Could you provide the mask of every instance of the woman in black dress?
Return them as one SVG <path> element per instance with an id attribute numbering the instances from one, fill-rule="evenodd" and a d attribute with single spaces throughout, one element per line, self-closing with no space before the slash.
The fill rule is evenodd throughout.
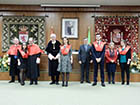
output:
<path id="1" fill-rule="evenodd" d="M 28 56 L 27 47 L 26 43 L 23 43 L 22 46 L 21 50 L 18 50 L 18 68 L 20 71 L 20 75 L 19 73 L 20 79 L 20 83 L 22 86 L 26 84 L 24 83 L 25 77 L 25 73 L 27 69 L 27 60 Z"/>

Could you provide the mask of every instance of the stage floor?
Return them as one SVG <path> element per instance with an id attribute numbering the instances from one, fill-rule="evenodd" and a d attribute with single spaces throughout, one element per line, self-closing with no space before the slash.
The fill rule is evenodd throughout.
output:
<path id="1" fill-rule="evenodd" d="M 121 85 L 121 84 L 122 83 L 118 82 L 114 85 L 106 83 L 106 87 L 101 87 L 100 83 L 98 83 L 98 85 L 94 87 L 87 83 L 81 84 L 78 82 L 69 82 L 69 87 L 62 87 L 61 84 L 57 86 L 56 85 L 52 85 L 50 86 L 48 81 L 39 81 L 39 84 L 30 86 L 29 83 L 29 81 L 26 81 L 26 85 L 25 86 L 21 86 L 18 82 L 9 84 L 8 81 L 0 81 L 0 105 L 140 105 L 140 82 L 134 82 L 129 85 L 130 86 L 125 85 Z"/>

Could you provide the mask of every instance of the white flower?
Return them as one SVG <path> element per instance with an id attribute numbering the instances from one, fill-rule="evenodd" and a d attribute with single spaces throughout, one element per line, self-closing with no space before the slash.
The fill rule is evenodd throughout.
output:
<path id="1" fill-rule="evenodd" d="M 2 62 L 3 66 L 5 63 L 3 60 Z"/>
<path id="2" fill-rule="evenodd" d="M 135 69 L 132 69 L 131 72 L 134 73 L 136 72 Z"/>

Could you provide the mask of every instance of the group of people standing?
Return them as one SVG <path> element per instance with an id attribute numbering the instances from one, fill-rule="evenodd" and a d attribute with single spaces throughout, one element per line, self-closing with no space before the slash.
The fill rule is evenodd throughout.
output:
<path id="1" fill-rule="evenodd" d="M 88 45 L 88 40 L 86 37 L 84 40 L 84 44 L 80 46 L 79 53 L 79 62 L 81 65 L 81 83 L 85 82 L 84 81 L 84 71 L 86 71 L 86 82 L 89 83 L 90 83 L 89 78 L 89 66 L 93 61 L 94 69 L 94 83 L 91 85 L 93 86 L 97 85 L 98 67 L 99 65 L 100 67 L 101 84 L 104 88 L 105 87 L 104 78 L 104 62 L 106 62 L 106 69 L 108 73 L 108 82 L 110 85 L 112 81 L 112 84 L 115 84 L 115 75 L 117 62 L 119 66 L 120 64 L 121 71 L 122 85 L 126 84 L 125 83 L 125 73 L 126 71 L 126 75 L 127 79 L 126 78 L 127 85 L 129 85 L 130 75 L 129 68 L 131 60 L 131 50 L 130 46 L 128 46 L 125 40 L 121 40 L 120 47 L 119 49 L 116 49 L 113 42 L 110 42 L 108 48 L 104 48 L 106 47 L 106 43 L 101 41 L 101 37 L 100 35 L 96 35 L 96 41 L 91 45 L 92 46 Z"/>
<path id="2" fill-rule="evenodd" d="M 9 73 L 11 77 L 11 80 L 8 82 L 11 83 L 15 82 L 15 76 L 19 77 L 18 78 L 18 82 L 23 86 L 25 83 L 24 81 L 27 76 L 30 80 L 30 85 L 32 85 L 35 81 L 35 85 L 39 84 L 38 83 L 38 80 L 37 80 L 39 76 L 39 70 L 40 56 L 42 51 L 39 47 L 38 45 L 34 44 L 34 42 L 33 38 L 29 38 L 29 45 L 28 45 L 25 43 L 24 42 L 21 46 L 19 43 L 19 40 L 16 38 L 14 38 L 13 41 L 14 44 L 11 46 L 7 53 L 8 53 L 9 56 L 8 61 L 10 66 L 10 70 Z"/>
<path id="3" fill-rule="evenodd" d="M 72 52 L 72 48 L 69 42 L 68 38 L 64 37 L 63 40 L 62 45 L 57 39 L 56 41 L 56 36 L 55 34 L 51 34 L 51 39 L 47 46 L 45 50 L 46 50 L 48 56 L 49 62 L 49 76 L 51 76 L 52 83 L 51 81 L 50 85 L 54 84 L 59 85 L 59 76 L 61 72 L 62 74 L 62 86 L 65 87 L 63 86 L 67 87 L 68 85 L 69 77 L 69 73 L 72 72 L 72 65 L 73 61 Z"/>
<path id="4" fill-rule="evenodd" d="M 105 87 L 104 78 L 104 63 L 106 60 L 106 67 L 108 74 L 108 81 L 109 85 L 112 81 L 112 84 L 115 84 L 115 75 L 117 62 L 120 65 L 121 69 L 122 86 L 125 82 L 124 76 L 126 71 L 127 79 L 127 85 L 129 85 L 129 81 L 130 77 L 129 68 L 131 60 L 131 50 L 130 46 L 128 46 L 124 40 L 121 41 L 121 45 L 119 49 L 116 49 L 113 42 L 109 43 L 109 44 L 108 48 L 104 47 L 106 46 L 106 43 L 101 41 L 101 37 L 100 35 L 96 35 L 96 41 L 91 45 L 88 44 L 88 39 L 86 38 L 84 38 L 83 42 L 84 44 L 80 46 L 79 52 L 78 55 L 79 64 L 81 65 L 81 79 L 80 83 L 84 83 L 85 77 L 84 75 L 86 71 L 86 81 L 87 83 L 91 83 L 89 77 L 89 71 L 90 63 L 93 63 L 94 65 L 94 83 L 91 85 L 93 86 L 97 85 L 98 67 L 99 66 L 100 66 L 101 84 L 104 88 Z M 56 36 L 55 34 L 51 34 L 51 39 L 46 48 L 47 56 L 48 54 L 49 64 L 49 76 L 51 76 L 52 83 L 51 81 L 50 85 L 54 84 L 59 85 L 59 78 L 60 72 L 62 75 L 62 86 L 68 86 L 69 77 L 69 73 L 72 72 L 72 65 L 73 61 L 72 52 L 72 48 L 69 42 L 68 38 L 64 37 L 63 40 L 62 45 L 57 39 L 56 41 Z"/>
<path id="5" fill-rule="evenodd" d="M 89 71 L 90 63 L 93 63 L 94 67 L 94 78 L 92 86 L 93 86 L 97 85 L 98 67 L 99 65 L 100 67 L 101 82 L 101 86 L 105 87 L 104 78 L 104 63 L 106 60 L 106 67 L 108 74 L 108 83 L 111 84 L 109 83 L 115 84 L 115 78 L 116 66 L 117 62 L 121 67 L 121 71 L 122 85 L 125 84 L 125 71 L 126 73 L 127 79 L 126 81 L 128 86 L 130 77 L 129 68 L 131 60 L 131 50 L 130 45 L 129 47 L 123 39 L 121 42 L 121 44 L 119 49 L 115 49 L 114 44 L 113 42 L 109 43 L 109 45 L 107 49 L 106 47 L 106 43 L 101 41 L 101 37 L 98 33 L 98 35 L 96 35 L 96 39 L 94 43 L 91 45 L 88 44 L 88 39 L 84 38 L 83 42 L 84 44 L 80 46 L 78 57 L 79 63 L 81 66 L 81 79 L 80 83 L 84 83 L 85 78 L 84 74 L 86 71 L 86 81 L 87 83 L 91 83 L 89 77 Z M 10 67 L 10 71 L 11 81 L 8 83 L 11 83 L 15 81 L 15 75 L 18 75 L 18 80 L 22 85 L 26 84 L 24 82 L 25 74 L 26 72 L 27 77 L 30 78 L 30 85 L 32 85 L 34 81 L 36 85 L 37 83 L 37 79 L 39 76 L 39 70 L 40 56 L 42 51 L 39 47 L 39 46 L 33 43 L 33 38 L 29 38 L 29 45 L 27 46 L 24 42 L 22 46 L 21 47 L 17 38 L 15 38 L 14 41 L 14 45 L 11 46 L 8 52 L 9 56 Z M 62 45 L 57 39 L 56 41 L 56 36 L 55 34 L 51 34 L 50 38 L 51 38 L 45 50 L 47 52 L 48 58 L 48 62 L 49 76 L 51 76 L 51 81 L 50 85 L 54 84 L 59 85 L 59 77 L 61 72 L 62 78 L 62 87 L 66 87 L 68 86 L 69 76 L 71 71 L 72 73 L 72 65 L 73 61 L 72 52 L 72 47 L 69 42 L 69 39 L 66 37 L 63 38 Z"/>

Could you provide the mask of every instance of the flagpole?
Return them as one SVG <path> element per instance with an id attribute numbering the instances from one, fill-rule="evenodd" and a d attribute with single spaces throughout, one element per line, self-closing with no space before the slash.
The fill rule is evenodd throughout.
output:
<path id="1" fill-rule="evenodd" d="M 90 30 L 90 26 L 88 26 L 88 43 L 89 45 L 91 41 Z"/>

